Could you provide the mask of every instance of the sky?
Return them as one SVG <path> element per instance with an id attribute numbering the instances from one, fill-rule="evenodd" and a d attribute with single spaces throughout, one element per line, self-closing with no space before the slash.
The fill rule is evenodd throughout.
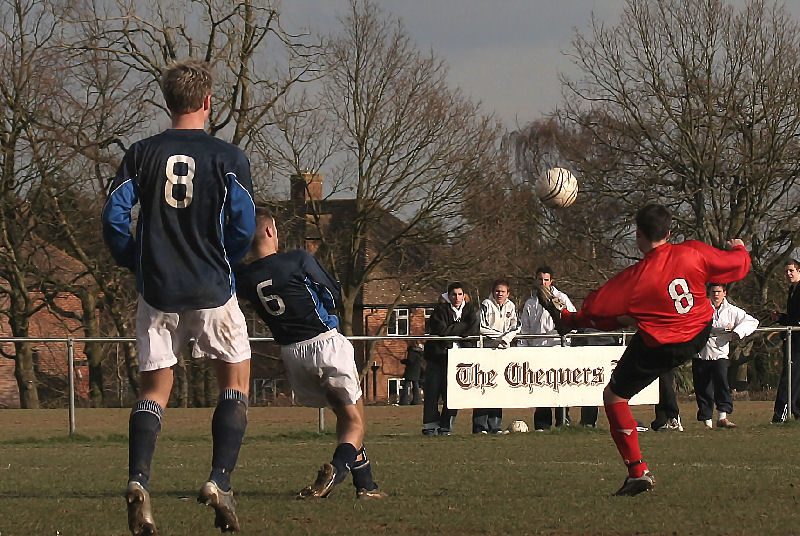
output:
<path id="1" fill-rule="evenodd" d="M 588 33 L 592 12 L 598 20 L 611 25 L 616 24 L 627 0 L 375 0 L 387 13 L 402 19 L 408 31 L 421 50 L 430 50 L 448 63 L 450 68 L 449 78 L 453 87 L 459 87 L 474 100 L 481 102 L 486 110 L 495 112 L 509 130 L 540 118 L 556 108 L 561 100 L 559 73 L 574 75 L 577 71 L 565 53 L 570 51 L 575 32 Z M 338 30 L 337 16 L 347 12 L 348 0 L 281 0 L 282 23 L 294 28 L 308 28 L 324 35 Z M 785 5 L 791 14 L 800 19 L 800 0 L 785 0 Z M 748 0 L 727 0 L 738 8 Z"/>
<path id="2" fill-rule="evenodd" d="M 574 72 L 570 60 L 564 53 L 569 50 L 576 30 L 587 31 L 592 11 L 600 20 L 616 23 L 625 0 L 378 0 L 385 12 L 403 20 L 407 30 L 420 49 L 433 51 L 450 66 L 449 79 L 453 87 L 459 87 L 475 101 L 480 101 L 486 110 L 493 112 L 511 129 L 541 117 L 554 109 L 560 101 L 559 72 Z M 348 0 L 283 0 L 281 10 L 283 23 L 291 28 L 307 28 L 326 35 L 338 29 L 337 15 L 346 13 Z"/>

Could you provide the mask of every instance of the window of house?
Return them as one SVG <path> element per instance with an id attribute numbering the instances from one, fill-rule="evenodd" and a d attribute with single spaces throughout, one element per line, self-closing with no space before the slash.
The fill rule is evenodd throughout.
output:
<path id="1" fill-rule="evenodd" d="M 426 307 L 425 309 L 424 307 L 425 328 L 425 335 L 429 334 L 428 329 L 428 321 L 432 314 L 435 308 L 431 307 Z"/>
<path id="2" fill-rule="evenodd" d="M 401 336 L 409 335 L 409 309 L 394 309 L 389 320 L 387 332 L 388 335 Z"/>

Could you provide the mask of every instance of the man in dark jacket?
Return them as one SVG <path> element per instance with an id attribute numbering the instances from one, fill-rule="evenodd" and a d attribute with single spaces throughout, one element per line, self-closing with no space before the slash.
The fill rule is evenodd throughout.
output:
<path id="1" fill-rule="evenodd" d="M 785 357 L 783 370 L 780 379 L 774 407 L 774 412 L 771 423 L 779 423 L 786 422 L 790 409 L 795 419 L 800 418 L 800 331 L 792 331 L 791 366 L 791 387 L 792 401 L 788 401 L 788 384 L 787 361 L 789 356 Z M 790 259 L 787 264 L 785 273 L 789 286 L 787 302 L 787 313 L 772 312 L 773 320 L 785 326 L 800 326 L 800 274 L 800 262 L 794 259 Z"/>
<path id="2" fill-rule="evenodd" d="M 405 366 L 399 405 L 409 405 L 409 396 L 411 405 L 418 405 L 421 399 L 420 390 L 420 380 L 422 376 L 423 346 L 421 342 L 415 342 L 409 344 L 406 358 L 401 361 Z"/>
<path id="3" fill-rule="evenodd" d="M 425 392 L 422 434 L 427 435 L 450 435 L 457 411 L 447 409 L 446 390 L 447 353 L 454 343 L 450 341 L 426 341 L 424 352 L 426 367 L 424 388 Z M 443 300 L 436 305 L 428 320 L 427 331 L 431 335 L 464 337 L 478 334 L 480 318 L 476 309 L 468 300 L 464 292 L 464 285 L 459 282 L 453 282 L 448 287 L 447 294 L 442 295 Z M 474 346 L 474 342 L 458 342 L 457 347 Z M 440 396 L 444 404 L 440 413 L 438 404 Z"/>

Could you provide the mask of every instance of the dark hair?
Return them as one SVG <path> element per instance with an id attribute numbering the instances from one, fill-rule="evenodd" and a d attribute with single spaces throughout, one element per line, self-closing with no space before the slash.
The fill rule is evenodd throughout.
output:
<path id="1" fill-rule="evenodd" d="M 711 288 L 716 286 L 721 287 L 722 287 L 723 290 L 727 292 L 728 288 L 728 284 L 724 283 L 711 282 L 707 284 L 707 293 L 710 292 Z"/>
<path id="2" fill-rule="evenodd" d="M 554 274 L 554 273 L 551 267 L 547 265 L 542 265 L 544 266 L 537 267 L 535 273 L 536 274 L 544 274 L 546 273 L 551 275 L 551 279 Z"/>
<path id="3" fill-rule="evenodd" d="M 173 115 L 180 115 L 196 111 L 202 107 L 205 97 L 210 94 L 213 84 L 213 76 L 209 64 L 203 60 L 187 59 L 173 64 L 163 71 L 160 83 L 167 107 Z"/>
<path id="4" fill-rule="evenodd" d="M 673 218 L 667 208 L 659 204 L 648 204 L 637 212 L 636 219 L 636 225 L 646 239 L 651 242 L 655 242 L 666 238 L 669 232 Z"/>
<path id="5" fill-rule="evenodd" d="M 464 290 L 464 286 L 461 282 L 457 281 L 453 281 L 455 282 L 450 283 L 447 288 L 447 294 L 449 294 L 455 289 L 460 289 Z"/>
<path id="6" fill-rule="evenodd" d="M 493 291 L 500 285 L 504 286 L 508 289 L 510 289 L 510 285 L 507 279 L 503 278 L 499 278 L 494 281 L 492 285 L 492 291 Z"/>
<path id="7" fill-rule="evenodd" d="M 256 219 L 266 219 L 270 218 L 274 220 L 276 219 L 272 210 L 270 207 L 262 205 L 257 205 L 255 209 L 255 213 Z"/>
<path id="8" fill-rule="evenodd" d="M 793 258 L 789 258 L 789 259 L 786 264 L 789 265 L 794 265 L 796 269 L 800 270 L 800 261 L 797 260 Z"/>

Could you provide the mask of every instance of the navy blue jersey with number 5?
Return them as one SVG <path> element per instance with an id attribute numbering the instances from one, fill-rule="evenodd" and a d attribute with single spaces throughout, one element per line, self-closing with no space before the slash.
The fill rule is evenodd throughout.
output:
<path id="1" fill-rule="evenodd" d="M 297 249 L 285 253 L 269 255 L 251 263 L 238 265 L 235 270 L 238 295 L 252 302 L 278 344 L 285 345 L 307 340 L 337 327 L 338 319 L 333 313 L 340 300 L 340 285 L 321 267 L 316 259 L 307 251 Z"/>
<path id="2" fill-rule="evenodd" d="M 136 272 L 138 291 L 149 305 L 165 312 L 218 307 L 227 302 L 235 291 L 232 266 L 246 254 L 255 228 L 255 212 L 249 161 L 239 148 L 199 130 L 171 129 L 131 145 L 116 174 L 102 215 L 104 239 L 117 263 Z M 135 238 L 131 233 L 132 209 L 138 203 L 140 207 Z"/>

